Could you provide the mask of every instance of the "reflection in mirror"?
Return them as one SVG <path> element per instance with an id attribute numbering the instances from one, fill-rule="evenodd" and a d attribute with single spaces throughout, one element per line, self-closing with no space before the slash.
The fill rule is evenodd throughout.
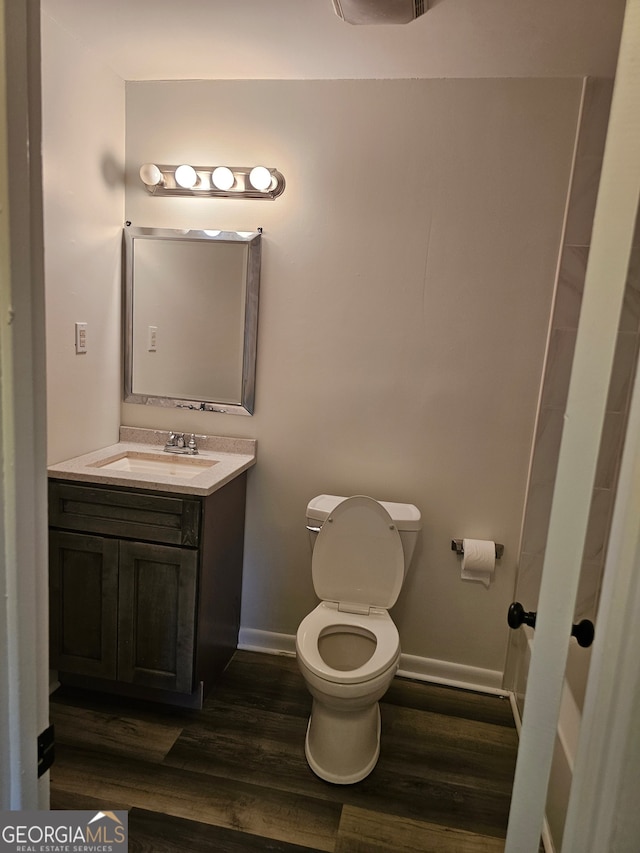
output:
<path id="1" fill-rule="evenodd" d="M 202 410 L 252 415 L 254 406 L 257 322 L 261 247 L 261 232 L 201 231 L 126 227 L 125 232 L 125 401 L 160 406 L 178 406 Z"/>

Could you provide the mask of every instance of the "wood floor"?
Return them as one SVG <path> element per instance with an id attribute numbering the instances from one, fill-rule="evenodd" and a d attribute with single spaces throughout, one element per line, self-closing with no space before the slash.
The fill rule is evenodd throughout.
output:
<path id="1" fill-rule="evenodd" d="M 182 710 L 62 688 L 52 696 L 51 716 L 56 735 L 56 760 L 51 772 L 51 808 L 56 809 L 129 809 L 130 853 L 250 853 L 254 851 L 358 853 L 489 853 L 503 850 L 518 741 L 508 700 L 397 678 L 381 703 L 382 727 L 380 760 L 369 777 L 356 785 L 336 786 L 318 779 L 305 763 L 304 740 L 311 701 L 293 658 L 238 651 L 201 711 Z"/>

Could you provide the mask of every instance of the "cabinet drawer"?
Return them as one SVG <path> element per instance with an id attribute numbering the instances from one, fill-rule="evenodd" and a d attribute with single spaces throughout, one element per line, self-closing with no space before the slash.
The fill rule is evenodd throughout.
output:
<path id="1" fill-rule="evenodd" d="M 51 526 L 58 528 L 189 547 L 198 547 L 200 538 L 201 504 L 199 498 L 179 497 L 143 493 L 131 490 L 79 485 L 63 481 L 49 480 L 49 520 Z"/>

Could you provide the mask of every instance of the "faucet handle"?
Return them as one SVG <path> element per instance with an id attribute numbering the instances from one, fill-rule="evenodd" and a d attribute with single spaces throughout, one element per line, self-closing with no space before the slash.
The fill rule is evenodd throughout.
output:
<path id="1" fill-rule="evenodd" d="M 176 442 L 176 434 L 172 431 L 170 431 L 165 446 L 175 446 Z"/>
<path id="2" fill-rule="evenodd" d="M 191 434 L 190 438 L 188 442 L 188 447 L 194 454 L 198 452 L 195 438 L 195 434 Z"/>

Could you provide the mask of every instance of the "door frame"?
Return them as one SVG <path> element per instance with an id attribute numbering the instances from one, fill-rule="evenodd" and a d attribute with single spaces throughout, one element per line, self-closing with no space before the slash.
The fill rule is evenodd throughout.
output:
<path id="1" fill-rule="evenodd" d="M 640 368 L 636 378 L 608 551 L 597 628 L 599 641 L 593 651 L 562 849 L 563 853 L 580 853 L 594 851 L 624 851 L 636 849 L 640 834 L 640 814 L 637 807 L 638 771 L 640 764 L 640 671 L 638 664 L 638 649 L 640 645 Z"/>
<path id="2" fill-rule="evenodd" d="M 45 347 L 40 94 L 40 1 L 0 0 L 0 401 L 0 809 L 47 809 L 49 802 L 48 773 L 38 779 L 37 737 L 48 725 L 48 619 Z"/>
<path id="3" fill-rule="evenodd" d="M 543 823 L 583 550 L 614 352 L 640 196 L 640 0 L 627 0 L 620 50 L 597 202 L 547 541 L 506 842 L 505 853 L 533 853 L 538 850 Z M 613 849 L 603 839 L 610 839 L 620 821 L 638 824 L 637 807 L 610 794 L 624 791 L 623 781 L 633 766 L 625 756 L 631 751 L 638 759 L 640 742 L 630 726 L 630 714 L 640 706 L 640 675 L 629 644 L 640 637 L 640 595 L 637 569 L 640 565 L 640 379 L 636 380 L 604 579 L 593 656 L 562 850 L 587 853 Z M 610 791 L 603 792 L 600 773 L 606 769 Z"/>

